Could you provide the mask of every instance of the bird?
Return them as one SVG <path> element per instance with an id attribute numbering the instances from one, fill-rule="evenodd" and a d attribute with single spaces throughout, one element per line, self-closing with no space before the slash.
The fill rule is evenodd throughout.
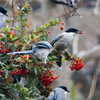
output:
<path id="1" fill-rule="evenodd" d="M 0 7 L 0 29 L 4 26 L 5 22 L 5 16 L 4 16 L 5 14 L 8 18 L 7 9 L 4 7 Z"/>
<path id="2" fill-rule="evenodd" d="M 42 42 L 38 42 L 34 44 L 32 50 L 23 51 L 15 52 L 7 53 L 7 55 L 13 54 L 18 55 L 25 55 L 29 54 L 33 55 L 34 58 L 38 59 L 43 60 L 46 65 L 48 58 L 47 60 L 47 56 L 51 53 L 53 48 L 51 44 L 47 41 L 40 41 Z"/>
<path id="3" fill-rule="evenodd" d="M 68 87 L 62 86 L 57 86 L 59 87 L 55 88 L 53 92 L 51 92 L 47 98 L 44 99 L 46 100 L 66 100 L 66 95 L 69 91 L 70 92 L 67 88 Z"/>
<path id="4" fill-rule="evenodd" d="M 82 31 L 79 30 L 75 28 L 69 28 L 69 29 L 62 33 L 58 35 L 52 40 L 51 44 L 57 51 L 61 51 L 61 50 L 66 54 L 68 53 L 64 50 L 66 49 L 71 45 L 74 38 L 76 34 L 82 34 Z M 57 62 L 56 62 L 59 67 L 61 67 L 61 61 L 62 57 L 61 54 L 58 58 Z"/>

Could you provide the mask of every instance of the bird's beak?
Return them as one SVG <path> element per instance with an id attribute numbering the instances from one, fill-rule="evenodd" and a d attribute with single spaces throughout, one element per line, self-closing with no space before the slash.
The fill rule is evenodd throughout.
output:
<path id="1" fill-rule="evenodd" d="M 71 92 L 69 90 L 66 92 Z"/>
<path id="2" fill-rule="evenodd" d="M 8 18 L 8 14 L 6 13 L 3 14 L 6 15 Z"/>

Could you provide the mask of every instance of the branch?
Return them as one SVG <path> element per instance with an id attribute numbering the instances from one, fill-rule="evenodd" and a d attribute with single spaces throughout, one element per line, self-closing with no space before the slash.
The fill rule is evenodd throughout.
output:
<path id="1" fill-rule="evenodd" d="M 88 50 L 84 51 L 82 51 L 78 54 L 76 55 L 79 57 L 84 60 L 82 61 L 85 62 L 91 59 L 97 58 L 100 57 L 100 45 L 98 45 Z"/>
<path id="2" fill-rule="evenodd" d="M 94 74 L 92 83 L 89 94 L 88 98 L 85 100 L 91 100 L 93 96 L 96 85 L 97 81 L 97 76 L 98 75 Z"/>
<path id="3" fill-rule="evenodd" d="M 7 0 L 4 6 L 5 8 L 7 5 L 9 0 Z"/>
<path id="4" fill-rule="evenodd" d="M 78 35 L 76 36 L 75 36 L 72 47 L 73 49 L 72 50 L 72 54 L 77 55 L 78 53 L 78 49 L 79 39 L 79 35 Z"/>
<path id="5" fill-rule="evenodd" d="M 97 0 L 94 10 L 92 12 L 93 16 L 94 14 L 95 16 L 100 18 L 100 0 Z"/>

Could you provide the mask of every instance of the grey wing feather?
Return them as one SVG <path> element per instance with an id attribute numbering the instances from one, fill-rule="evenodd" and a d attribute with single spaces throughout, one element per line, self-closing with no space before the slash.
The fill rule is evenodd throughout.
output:
<path id="1" fill-rule="evenodd" d="M 52 47 L 52 46 L 47 44 L 44 42 L 41 42 L 34 44 L 39 48 L 51 49 Z"/>
<path id="2" fill-rule="evenodd" d="M 60 38 L 62 38 L 63 35 L 61 35 L 55 38 L 54 39 L 51 43 L 52 47 L 56 41 L 57 42 Z"/>
<path id="3" fill-rule="evenodd" d="M 3 14 L 0 13 L 0 28 L 2 28 L 4 26 L 5 22 L 5 16 L 4 18 Z"/>
<path id="4" fill-rule="evenodd" d="M 4 25 L 0 23 L 0 30 Z"/>
<path id="5" fill-rule="evenodd" d="M 59 95 L 58 88 L 55 88 L 54 91 L 54 99 L 57 100 L 61 100 L 60 93 Z"/>

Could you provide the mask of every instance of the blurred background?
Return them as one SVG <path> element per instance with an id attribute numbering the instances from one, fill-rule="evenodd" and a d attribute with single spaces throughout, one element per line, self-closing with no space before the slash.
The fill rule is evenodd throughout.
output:
<path id="1" fill-rule="evenodd" d="M 65 85 L 70 91 L 71 92 L 67 94 L 67 100 L 100 100 L 100 55 L 100 10 L 99 12 L 100 4 L 100 0 L 75 0 L 79 2 L 79 6 L 75 5 L 77 6 L 77 10 L 78 12 L 82 17 L 79 16 L 79 15 L 68 17 L 66 17 L 66 12 L 73 11 L 73 9 L 66 6 L 64 6 L 60 4 L 56 4 L 52 2 L 50 1 L 52 0 L 0 0 L 0 6 L 4 6 L 5 5 L 8 10 L 9 18 L 13 16 L 12 7 L 12 2 L 14 2 L 14 4 L 15 8 L 18 4 L 27 2 L 32 6 L 33 10 L 29 19 L 29 22 L 31 25 L 30 29 L 29 27 L 30 32 L 33 28 L 37 28 L 36 29 L 40 27 L 44 24 L 48 22 L 53 18 L 57 18 L 61 19 L 64 23 L 63 28 L 64 26 L 64 30 L 61 30 L 60 27 L 55 26 L 49 29 L 50 32 L 48 41 L 49 40 L 50 42 L 56 35 L 61 33 L 69 28 L 76 28 L 80 30 L 82 30 L 83 33 L 84 34 L 75 36 L 72 46 L 66 50 L 74 55 L 79 57 L 83 59 L 84 66 L 81 70 L 77 71 L 71 71 L 69 67 L 72 64 L 69 61 L 64 63 L 62 67 L 62 71 L 58 66 L 55 66 L 55 70 L 56 74 L 59 74 L 60 76 L 52 85 L 53 89 L 54 88 L 60 85 Z M 63 1 L 65 0 L 61 0 Z"/>

